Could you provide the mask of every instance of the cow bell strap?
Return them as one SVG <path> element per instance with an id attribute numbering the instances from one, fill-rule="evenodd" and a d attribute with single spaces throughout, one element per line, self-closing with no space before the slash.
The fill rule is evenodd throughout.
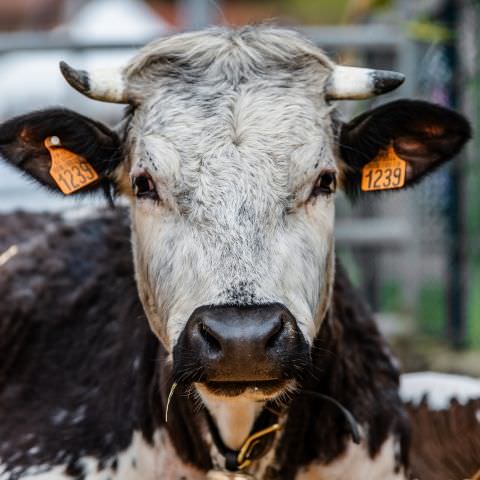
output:
<path id="1" fill-rule="evenodd" d="M 211 416 L 207 413 L 207 419 L 212 439 L 217 449 L 225 459 L 225 469 L 231 472 L 237 472 L 245 469 L 254 462 L 266 455 L 271 448 L 276 434 L 282 428 L 278 421 L 278 416 L 269 410 L 264 409 L 254 424 L 252 431 L 239 450 L 232 450 L 225 445 L 221 437 L 217 427 Z"/>
<path id="2" fill-rule="evenodd" d="M 225 458 L 225 469 L 231 472 L 239 472 L 247 468 L 254 462 L 266 455 L 271 448 L 276 434 L 282 427 L 278 422 L 279 418 L 279 414 L 269 409 L 264 408 L 254 425 L 251 433 L 239 450 L 234 450 L 230 449 L 223 443 L 217 427 L 210 414 L 206 410 L 206 416 L 212 439 L 217 449 Z M 318 392 L 306 390 L 301 390 L 299 395 L 316 397 L 321 400 L 330 402 L 342 413 L 350 432 L 353 442 L 357 444 L 361 443 L 361 435 L 359 427 L 355 418 L 350 411 L 335 399 L 327 395 Z M 477 473 L 473 480 L 480 480 Z"/>

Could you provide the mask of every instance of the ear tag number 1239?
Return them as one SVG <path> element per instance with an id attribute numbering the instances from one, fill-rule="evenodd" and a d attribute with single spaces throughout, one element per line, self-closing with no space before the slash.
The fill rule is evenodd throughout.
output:
<path id="1" fill-rule="evenodd" d="M 406 162 L 399 157 L 395 152 L 393 146 L 389 145 L 387 149 L 383 150 L 370 162 L 363 167 L 362 174 L 361 191 L 371 191 L 395 189 L 401 188 L 405 185 L 406 169 Z"/>

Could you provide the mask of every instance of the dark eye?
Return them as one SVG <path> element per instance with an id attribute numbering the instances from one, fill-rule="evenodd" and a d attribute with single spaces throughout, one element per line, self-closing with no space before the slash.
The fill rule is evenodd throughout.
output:
<path id="1" fill-rule="evenodd" d="M 132 188 L 136 197 L 139 198 L 146 198 L 154 200 L 160 200 L 156 190 L 155 185 L 153 181 L 150 176 L 146 175 L 140 175 L 132 178 Z"/>
<path id="2" fill-rule="evenodd" d="M 336 176 L 335 172 L 331 171 L 326 171 L 321 173 L 317 180 L 317 181 L 311 193 L 311 197 L 315 197 L 319 195 L 328 195 L 335 192 L 337 184 L 336 180 Z"/>

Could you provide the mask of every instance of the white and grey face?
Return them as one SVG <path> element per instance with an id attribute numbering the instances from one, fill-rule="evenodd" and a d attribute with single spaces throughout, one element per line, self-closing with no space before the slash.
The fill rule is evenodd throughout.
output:
<path id="1" fill-rule="evenodd" d="M 263 50 L 261 39 L 255 38 L 244 44 L 216 36 L 213 45 L 198 37 L 197 53 L 181 56 L 172 45 L 164 46 L 171 59 L 150 66 L 152 72 L 130 80 L 136 92 L 148 91 L 133 113 L 127 132 L 129 178 L 138 196 L 132 195 L 132 217 L 133 247 L 139 291 L 153 330 L 171 352 L 194 309 L 205 305 L 281 303 L 290 310 L 306 340 L 311 343 L 319 326 L 330 288 L 333 257 L 334 188 L 337 171 L 331 111 L 322 92 L 329 72 L 329 66 L 316 57 L 283 59 L 272 41 Z"/>

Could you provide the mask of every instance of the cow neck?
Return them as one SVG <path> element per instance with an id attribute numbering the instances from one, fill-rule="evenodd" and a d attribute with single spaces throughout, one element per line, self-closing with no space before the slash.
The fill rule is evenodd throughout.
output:
<path id="1" fill-rule="evenodd" d="M 276 434 L 281 428 L 279 422 L 279 418 L 280 414 L 267 408 L 263 408 L 260 414 L 255 421 L 249 435 L 242 444 L 239 449 L 234 450 L 225 445 L 216 424 L 214 420 L 206 409 L 205 412 L 210 435 L 217 451 L 224 457 L 224 468 L 231 472 L 237 472 L 245 469 L 262 458 L 269 452 L 273 445 Z"/>
<path id="2" fill-rule="evenodd" d="M 231 450 L 238 450 L 243 444 L 246 438 L 250 435 L 256 420 L 261 413 L 264 406 L 264 402 L 256 402 L 250 399 L 234 397 L 220 398 L 210 396 L 204 386 L 197 385 L 197 390 L 208 413 L 215 424 L 223 443 Z"/>
<path id="3" fill-rule="evenodd" d="M 276 434 L 282 429 L 280 422 L 280 418 L 285 412 L 276 411 L 266 405 L 256 420 L 250 433 L 239 449 L 235 450 L 230 448 L 225 445 L 215 422 L 206 409 L 207 421 L 211 437 L 215 446 L 219 452 L 225 459 L 224 466 L 226 470 L 233 472 L 239 472 L 248 467 L 262 458 L 269 452 L 273 445 Z M 343 416 L 347 427 L 354 443 L 359 444 L 361 440 L 360 429 L 352 413 L 332 397 L 318 392 L 303 389 L 298 392 L 298 396 L 309 396 L 328 403 L 338 409 Z"/>

